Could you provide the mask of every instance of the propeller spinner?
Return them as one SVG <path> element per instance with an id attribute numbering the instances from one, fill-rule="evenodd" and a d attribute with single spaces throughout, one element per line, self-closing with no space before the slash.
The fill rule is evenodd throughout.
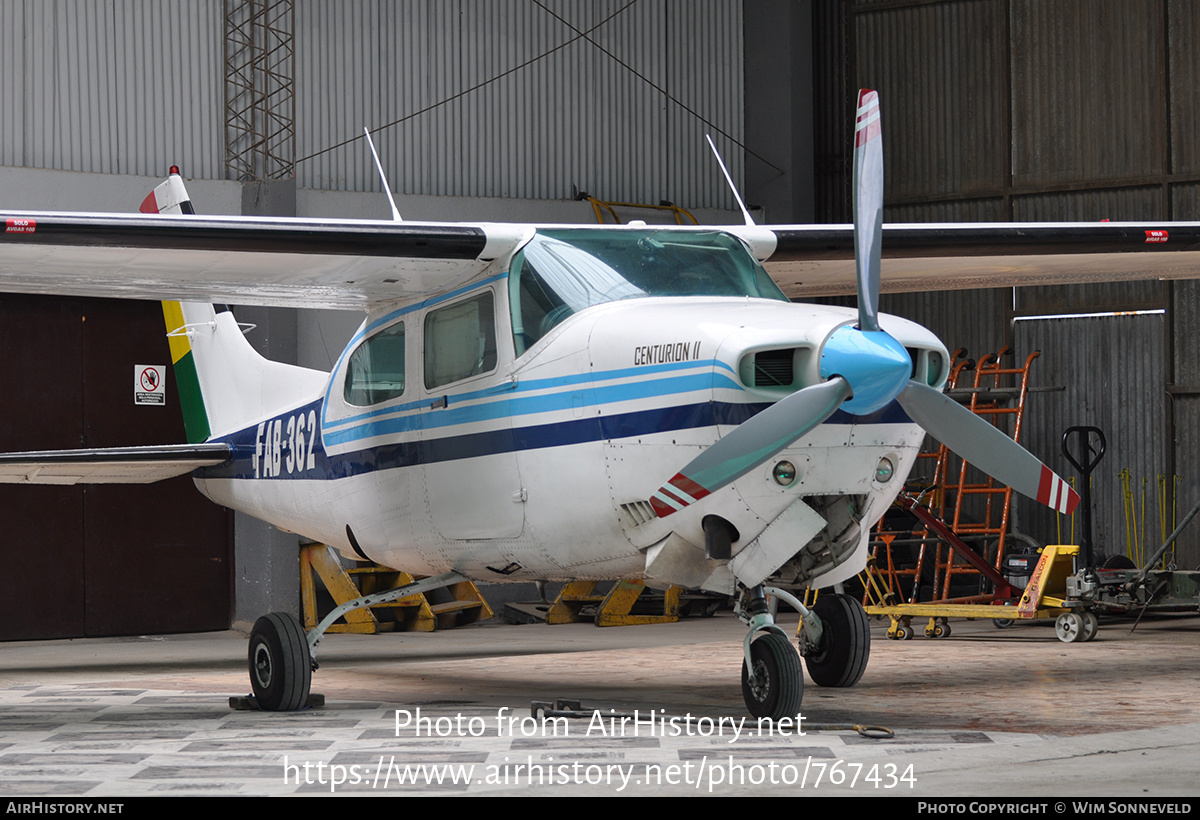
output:
<path id="1" fill-rule="evenodd" d="M 855 414 L 869 414 L 895 400 L 915 422 L 965 460 L 1023 494 L 1062 513 L 1072 513 L 1080 496 L 1048 467 L 997 428 L 934 389 L 910 378 L 911 359 L 902 345 L 878 326 L 880 280 L 883 198 L 883 163 L 878 94 L 871 89 L 859 93 L 855 132 L 854 185 L 855 247 L 859 317 L 857 327 L 840 326 L 827 337 L 822 347 L 820 371 L 824 382 L 800 389 L 735 428 L 697 456 L 653 495 L 649 502 L 661 518 L 670 515 L 738 479 L 829 418 L 839 408 Z"/>

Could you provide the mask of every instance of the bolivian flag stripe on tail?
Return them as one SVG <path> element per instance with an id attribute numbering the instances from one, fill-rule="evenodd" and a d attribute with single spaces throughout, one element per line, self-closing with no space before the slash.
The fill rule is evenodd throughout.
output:
<path id="1" fill-rule="evenodd" d="M 162 305 L 175 378 L 180 400 L 188 443 L 199 443 L 208 440 L 211 432 L 189 339 L 184 329 L 185 323 L 181 303 L 164 301 Z"/>

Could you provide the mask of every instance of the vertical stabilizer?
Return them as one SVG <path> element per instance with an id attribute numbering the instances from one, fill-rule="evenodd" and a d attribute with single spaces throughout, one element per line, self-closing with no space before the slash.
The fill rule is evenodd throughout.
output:
<path id="1" fill-rule="evenodd" d="M 163 306 L 176 378 L 189 442 L 195 443 L 227 434 L 320 397 L 324 393 L 328 373 L 266 360 L 250 345 L 230 311 L 205 303 L 164 302 Z"/>
<path id="2" fill-rule="evenodd" d="M 322 395 L 328 376 L 325 372 L 270 361 L 261 356 L 245 339 L 241 328 L 227 308 L 201 303 L 163 301 L 162 306 L 188 443 L 200 443 L 256 423 L 262 419 L 318 398 Z M 143 213 L 189 215 L 195 213 L 177 166 L 171 166 L 169 177 L 145 198 L 140 208 Z"/>
<path id="3" fill-rule="evenodd" d="M 171 165 L 168 178 L 154 189 L 142 202 L 139 211 L 143 213 L 154 214 L 195 214 L 194 210 L 177 166 Z"/>

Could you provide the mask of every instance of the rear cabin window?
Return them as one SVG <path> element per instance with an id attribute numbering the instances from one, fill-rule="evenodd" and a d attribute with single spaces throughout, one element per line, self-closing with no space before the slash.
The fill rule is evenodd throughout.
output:
<path id="1" fill-rule="evenodd" d="M 377 404 L 401 396 L 405 389 L 405 332 L 403 322 L 386 329 L 363 342 L 350 357 L 346 370 L 344 389 L 344 399 L 349 405 L 366 406 Z"/>
<path id="2" fill-rule="evenodd" d="M 489 290 L 471 298 L 430 312 L 425 317 L 424 361 L 425 365 L 425 386 L 430 389 L 494 370 L 497 363 L 497 352 L 494 315 L 494 293 Z"/>

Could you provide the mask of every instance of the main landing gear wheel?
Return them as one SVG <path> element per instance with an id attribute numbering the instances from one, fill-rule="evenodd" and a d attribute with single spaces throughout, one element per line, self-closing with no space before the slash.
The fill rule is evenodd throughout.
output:
<path id="1" fill-rule="evenodd" d="M 846 595 L 825 593 L 819 597 L 812 609 L 822 622 L 823 630 L 819 648 L 805 657 L 805 665 L 812 681 L 820 686 L 833 687 L 850 687 L 859 681 L 867 665 L 870 651 L 870 632 L 868 616 L 858 601 Z"/>
<path id="2" fill-rule="evenodd" d="M 786 636 L 777 632 L 764 630 L 753 638 L 750 648 L 751 660 L 753 664 L 755 679 L 751 682 L 745 659 L 742 666 L 742 690 L 746 705 L 752 716 L 777 720 L 787 717 L 794 719 L 800 711 L 803 694 L 803 679 L 798 654 Z"/>
<path id="3" fill-rule="evenodd" d="M 263 711 L 295 711 L 307 705 L 311 683 L 312 670 L 309 649 L 303 628 L 295 617 L 286 613 L 272 613 L 261 617 L 255 623 L 250 636 L 248 657 L 251 686 L 258 705 Z"/>
<path id="4" fill-rule="evenodd" d="M 1055 632 L 1061 642 L 1078 642 L 1083 640 L 1084 623 L 1082 617 L 1076 612 L 1067 612 L 1059 615 L 1055 622 Z"/>

